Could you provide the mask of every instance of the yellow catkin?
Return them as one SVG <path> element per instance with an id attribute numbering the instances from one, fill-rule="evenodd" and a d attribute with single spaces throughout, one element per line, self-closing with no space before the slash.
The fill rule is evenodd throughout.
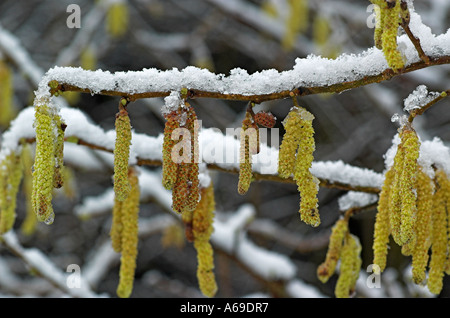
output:
<path id="1" fill-rule="evenodd" d="M 419 156 L 420 144 L 416 133 L 411 127 L 405 127 L 402 134 L 402 141 L 404 152 L 404 159 L 401 174 L 400 186 L 401 188 L 401 215 L 400 236 L 401 246 L 410 240 L 414 239 L 415 235 L 414 230 L 414 225 L 416 218 L 416 194 L 417 162 Z"/>
<path id="2" fill-rule="evenodd" d="M 178 112 L 174 111 L 165 116 L 166 119 L 164 131 L 163 147 L 163 151 L 162 158 L 163 156 L 162 175 L 162 183 L 164 187 L 168 190 L 172 189 L 177 179 L 177 173 L 178 167 L 177 163 L 173 160 L 172 155 L 172 149 L 176 142 L 172 138 L 172 134 L 174 130 L 180 127 L 177 113 Z"/>
<path id="3" fill-rule="evenodd" d="M 448 233 L 447 242 L 447 249 L 448 253 L 445 268 L 445 273 L 450 276 L 450 179 L 448 175 L 443 172 L 442 175 L 440 187 L 441 187 L 445 197 L 445 206 L 447 214 L 447 235 Z"/>
<path id="4" fill-rule="evenodd" d="M 303 222 L 315 227 L 320 225 L 320 217 L 318 209 L 318 200 L 317 196 L 319 188 L 319 180 L 309 172 L 314 158 L 312 153 L 315 151 L 314 130 L 312 124 L 314 117 L 313 115 L 300 107 L 299 111 L 299 115 L 301 118 L 301 131 L 299 145 L 294 168 L 294 178 L 301 196 L 299 213 Z"/>
<path id="5" fill-rule="evenodd" d="M 123 227 L 122 220 L 122 209 L 123 201 L 120 201 L 115 198 L 113 207 L 112 212 L 112 222 L 111 226 L 110 233 L 109 233 L 112 245 L 113 250 L 118 253 L 120 253 L 122 248 L 122 231 Z"/>
<path id="6" fill-rule="evenodd" d="M 375 4 L 374 7 L 375 21 L 374 42 L 375 46 L 379 49 L 382 50 L 382 35 L 384 27 L 384 12 L 381 8 L 379 4 Z"/>
<path id="7" fill-rule="evenodd" d="M 214 273 L 214 267 L 213 250 L 209 241 L 213 230 L 213 222 L 215 206 L 214 191 L 212 182 L 208 187 L 201 189 L 201 199 L 197 207 L 192 216 L 192 231 L 194 238 L 194 246 L 197 252 L 197 259 L 198 263 L 197 272 L 197 277 L 200 289 L 203 294 L 208 297 L 213 297 L 217 291 L 217 286 Z"/>
<path id="8" fill-rule="evenodd" d="M 374 256 L 373 263 L 379 266 L 380 272 L 384 271 L 386 264 L 386 260 L 388 252 L 388 246 L 390 233 L 389 214 L 389 200 L 391 188 L 394 180 L 395 175 L 395 171 L 391 167 L 385 174 L 385 179 L 381 191 L 379 198 L 375 223 L 374 228 L 373 254 Z"/>
<path id="9" fill-rule="evenodd" d="M 357 279 L 358 279 L 362 261 L 360 257 L 361 249 L 361 245 L 359 239 L 355 236 L 350 233 L 347 233 L 342 249 L 341 256 L 340 273 L 335 288 L 335 296 L 338 298 L 347 298 L 351 296 L 354 292 Z"/>
<path id="10" fill-rule="evenodd" d="M 161 243 L 164 248 L 173 247 L 175 247 L 179 249 L 183 248 L 185 244 L 185 239 L 183 230 L 181 226 L 177 223 L 176 224 L 172 224 L 164 228 L 162 237 L 161 238 Z"/>
<path id="11" fill-rule="evenodd" d="M 238 194 L 244 195 L 248 190 L 250 186 L 252 179 L 252 156 L 250 150 L 251 145 L 252 141 L 249 134 L 253 132 L 251 114 L 248 112 L 246 112 L 246 116 L 242 123 L 242 126 L 240 132 L 240 152 L 239 161 L 240 165 L 238 187 Z"/>
<path id="12" fill-rule="evenodd" d="M 429 266 L 429 272 L 427 284 L 429 291 L 434 294 L 438 294 L 441 292 L 443 285 L 443 279 L 445 268 L 445 264 L 447 257 L 447 217 L 445 199 L 446 195 L 443 188 L 440 185 L 444 183 L 446 178 L 445 172 L 437 169 L 435 179 L 436 190 L 433 197 L 432 216 L 432 233 L 431 254 L 431 258 Z"/>
<path id="13" fill-rule="evenodd" d="M 7 126 L 14 117 L 15 113 L 12 106 L 13 88 L 13 84 L 12 73 L 9 67 L 4 61 L 0 60 L 0 115 L 1 113 L 0 120 L 0 125 Z"/>
<path id="14" fill-rule="evenodd" d="M 33 177 L 33 186 L 32 199 L 33 209 L 37 216 L 38 221 L 50 224 L 54 222 L 54 214 L 51 202 L 54 183 L 54 176 L 55 164 L 54 159 L 56 139 L 53 122 L 53 118 L 47 105 L 43 104 L 39 104 L 35 106 L 36 147 Z"/>
<path id="15" fill-rule="evenodd" d="M 36 228 L 37 223 L 37 219 L 32 207 L 31 201 L 32 189 L 32 171 L 33 161 L 30 144 L 24 142 L 23 146 L 21 156 L 24 171 L 23 190 L 25 196 L 26 208 L 25 218 L 22 223 L 20 229 L 23 234 L 28 236 L 33 234 Z"/>
<path id="16" fill-rule="evenodd" d="M 431 236 L 432 226 L 431 219 L 432 215 L 431 212 L 433 203 L 433 195 L 434 187 L 431 178 L 420 168 L 418 168 L 417 181 L 417 219 L 415 224 L 416 242 L 412 254 L 412 275 L 413 281 L 417 284 L 423 284 L 426 278 L 426 269 L 429 257 L 429 249 L 431 242 Z"/>
<path id="17" fill-rule="evenodd" d="M 285 129 L 285 133 L 282 140 L 279 151 L 278 164 L 278 173 L 280 177 L 284 178 L 288 178 L 293 174 L 295 165 L 297 149 L 302 135 L 301 128 L 302 130 L 302 119 L 297 110 L 297 107 L 293 107 L 288 114 L 284 120 L 283 123 Z"/>
<path id="18" fill-rule="evenodd" d="M 122 298 L 127 298 L 131 295 L 133 287 L 136 265 L 136 261 L 138 250 L 138 220 L 140 197 L 139 179 L 137 173 L 134 169 L 129 169 L 129 181 L 131 188 L 129 195 L 122 203 L 121 216 L 122 224 L 121 239 L 122 243 L 121 252 L 120 278 L 118 287 L 117 288 L 117 295 Z"/>
<path id="19" fill-rule="evenodd" d="M 381 37 L 382 39 L 382 48 L 387 62 L 389 67 L 396 71 L 404 67 L 404 62 L 402 56 L 397 47 L 397 36 L 399 24 L 401 9 L 399 0 L 395 1 L 395 6 L 385 5 L 385 8 L 382 7 L 383 15 L 383 32 Z"/>
<path id="20" fill-rule="evenodd" d="M 122 201 L 126 199 L 130 191 L 130 186 L 128 179 L 129 154 L 132 137 L 130 119 L 125 108 L 120 105 L 119 107 L 119 111 L 116 115 L 115 125 L 116 133 L 116 138 L 114 152 L 114 190 L 117 200 Z"/>
<path id="21" fill-rule="evenodd" d="M 299 34 L 305 31 L 308 25 L 308 19 L 309 13 L 308 4 L 308 0 L 289 0 L 288 3 L 290 8 L 288 16 L 286 20 L 285 33 L 282 40 L 282 44 L 283 48 L 287 50 L 291 50 L 295 45 L 296 39 Z"/>
<path id="22" fill-rule="evenodd" d="M 326 283 L 330 277 L 334 274 L 336 267 L 338 261 L 340 257 L 344 238 L 348 231 L 348 221 L 343 218 L 336 222 L 332 229 L 327 252 L 325 260 L 322 264 L 320 264 L 317 270 L 317 276 L 321 282 Z"/>
<path id="23" fill-rule="evenodd" d="M 391 234 L 395 242 L 399 245 L 401 245 L 400 235 L 401 215 L 401 172 L 403 168 L 404 156 L 405 155 L 403 145 L 401 141 L 397 148 L 392 168 L 394 171 L 395 175 L 392 186 L 390 191 L 389 202 L 389 220 L 390 224 Z"/>
<path id="24" fill-rule="evenodd" d="M 193 212 L 195 211 L 184 211 L 181 216 L 185 229 L 185 237 L 188 242 L 192 242 L 194 241 L 193 226 L 192 222 L 193 220 Z"/>
<path id="25" fill-rule="evenodd" d="M 0 179 L 1 177 L 0 186 L 2 187 L 0 199 L 0 234 L 3 234 L 7 232 L 13 227 L 16 217 L 16 210 L 17 196 L 22 178 L 23 174 L 23 166 L 20 157 L 13 152 L 11 152 L 0 165 L 1 170 Z"/>
<path id="26" fill-rule="evenodd" d="M 123 1 L 119 1 L 114 3 L 109 7 L 106 20 L 107 22 L 107 30 L 109 34 L 113 37 L 120 37 L 124 35 L 127 30 L 129 17 L 128 8 L 127 4 Z"/>

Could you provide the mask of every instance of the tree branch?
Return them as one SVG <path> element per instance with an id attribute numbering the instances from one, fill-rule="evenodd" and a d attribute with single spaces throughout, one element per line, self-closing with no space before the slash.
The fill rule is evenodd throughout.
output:
<path id="1" fill-rule="evenodd" d="M 298 87 L 292 90 L 285 90 L 277 92 L 265 94 L 238 94 L 214 91 L 210 91 L 195 89 L 189 89 L 187 97 L 192 99 L 199 98 L 209 98 L 239 101 L 251 101 L 257 103 L 261 103 L 266 101 L 283 99 L 296 96 L 302 97 L 305 96 L 326 93 L 338 93 L 359 87 L 392 79 L 397 76 L 425 68 L 431 66 L 450 64 L 450 56 L 447 55 L 436 58 L 430 58 L 428 63 L 422 60 L 411 64 L 395 73 L 392 69 L 386 69 L 381 73 L 374 75 L 368 75 L 360 79 L 342 82 L 329 85 L 320 86 Z M 168 91 L 154 91 L 134 93 L 118 90 L 101 90 L 95 93 L 95 94 L 109 96 L 126 97 L 130 102 L 145 98 L 166 97 L 172 92 Z M 48 82 L 53 82 L 49 88 L 51 94 L 68 91 L 93 94 L 89 88 L 85 88 L 62 81 L 55 82 L 51 80 Z"/>

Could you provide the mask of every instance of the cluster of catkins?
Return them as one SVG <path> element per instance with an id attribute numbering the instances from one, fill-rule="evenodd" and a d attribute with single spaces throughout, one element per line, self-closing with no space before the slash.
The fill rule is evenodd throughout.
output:
<path id="1" fill-rule="evenodd" d="M 133 287 L 138 249 L 138 220 L 140 197 L 140 191 L 138 173 L 136 169 L 129 166 L 129 154 L 132 137 L 130 119 L 126 110 L 127 100 L 122 98 L 119 105 L 119 111 L 116 115 L 115 125 L 116 137 L 114 152 L 114 187 L 115 199 L 112 214 L 112 223 L 110 231 L 110 236 L 113 248 L 117 253 L 121 253 L 121 261 L 119 275 L 119 283 L 116 291 L 118 296 L 122 298 L 128 298 L 131 294 Z"/>
<path id="2" fill-rule="evenodd" d="M 374 39 L 375 45 L 378 49 L 382 50 L 384 54 L 389 67 L 396 71 L 404 67 L 404 63 L 402 55 L 397 46 L 397 36 L 399 25 L 403 20 L 409 20 L 409 12 L 406 2 L 399 0 L 369 0 L 374 4 L 375 12 L 376 26 L 375 24 Z"/>
<path id="3" fill-rule="evenodd" d="M 52 196 L 54 188 L 61 188 L 63 185 L 63 171 L 64 133 L 66 126 L 60 115 L 56 113 L 49 105 L 49 101 L 43 100 L 35 100 L 35 115 L 36 145 L 34 169 L 33 174 L 32 201 L 32 207 L 36 214 L 38 221 L 50 224 L 54 222 L 54 214 L 52 206 Z"/>
<path id="4" fill-rule="evenodd" d="M 347 298 L 351 296 L 355 289 L 356 282 L 359 277 L 359 274 L 362 262 L 360 255 L 361 251 L 361 245 L 358 237 L 349 232 L 348 223 L 348 217 L 345 217 L 338 220 L 332 229 L 328 248 L 325 260 L 317 269 L 317 276 L 321 282 L 326 283 L 336 270 L 338 263 L 340 260 L 339 277 L 335 286 L 335 296 L 339 298 Z"/>
<path id="5" fill-rule="evenodd" d="M 381 271 L 385 270 L 390 236 L 400 246 L 402 254 L 412 257 L 412 279 L 417 284 L 426 284 L 431 293 L 439 294 L 443 285 L 443 276 L 450 273 L 450 260 L 449 256 L 450 244 L 450 181 L 446 172 L 438 167 L 434 167 L 434 176 L 430 176 L 418 163 L 420 146 L 420 142 L 415 130 L 407 122 L 399 131 L 400 142 L 395 155 L 393 164 L 385 174 L 385 179 L 380 195 L 375 225 L 373 249 L 374 253 L 374 264 L 378 265 Z"/>
<path id="6" fill-rule="evenodd" d="M 213 230 L 213 220 L 215 208 L 214 191 L 212 183 L 207 186 L 199 183 L 198 142 L 198 123 L 194 108 L 187 102 L 165 115 L 165 124 L 163 146 L 163 169 L 162 183 L 165 188 L 172 191 L 172 209 L 180 214 L 185 227 L 185 236 L 187 240 L 193 243 L 196 250 L 198 263 L 197 270 L 197 277 L 201 292 L 208 297 L 213 297 L 217 291 L 217 286 L 214 273 L 214 267 L 213 250 L 209 240 Z M 181 134 L 183 139 L 179 140 Z"/>
<path id="7" fill-rule="evenodd" d="M 318 209 L 318 200 L 317 195 L 319 188 L 319 180 L 311 173 L 310 169 L 314 158 L 313 153 L 315 149 L 314 132 L 312 123 L 314 118 L 312 114 L 302 107 L 294 106 L 284 120 L 285 133 L 279 150 L 278 171 L 280 177 L 287 178 L 293 174 L 293 178 L 297 185 L 301 196 L 300 207 L 299 211 L 301 218 L 305 223 L 315 227 L 320 224 L 320 217 Z"/>

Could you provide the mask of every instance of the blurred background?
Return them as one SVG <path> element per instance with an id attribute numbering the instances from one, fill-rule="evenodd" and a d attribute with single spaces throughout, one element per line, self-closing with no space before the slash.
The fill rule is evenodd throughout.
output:
<path id="1" fill-rule="evenodd" d="M 296 59 L 313 54 L 334 58 L 343 53 L 358 54 L 373 46 L 373 29 L 367 26 L 372 14 L 369 1 L 351 0 L 131 0 L 120 1 L 27 0 L 0 0 L 0 27 L 17 39 L 28 56 L 28 62 L 43 73 L 54 66 L 80 66 L 86 69 L 100 69 L 113 72 L 154 68 L 164 70 L 192 65 L 227 75 L 233 68 L 244 68 L 250 73 L 272 68 L 280 71 L 292 69 Z M 380 84 L 374 84 L 337 94 L 309 96 L 298 101 L 315 116 L 316 161 L 341 160 L 346 163 L 382 173 L 384 168 L 383 155 L 391 145 L 397 126 L 390 119 L 396 113 L 402 113 L 403 101 L 418 85 L 425 84 L 431 92 L 449 89 L 450 67 L 443 65 L 406 74 Z M 288 257 L 297 268 L 296 277 L 321 296 L 334 298 L 335 275 L 324 285 L 316 277 L 316 267 L 324 260 L 331 228 L 340 215 L 338 200 L 345 192 L 341 190 L 321 188 L 319 194 L 322 223 L 318 228 L 311 228 L 300 221 L 298 214 L 299 195 L 295 185 L 266 181 L 254 182 L 245 196 L 237 194 L 237 174 L 213 171 L 217 210 L 223 213 L 232 213 L 247 202 L 256 208 L 256 220 L 247 227 L 247 235 L 256 245 Z M 34 233 L 25 236 L 19 229 L 25 214 L 25 196 L 20 193 L 16 228 L 21 244 L 26 248 L 38 248 L 58 267 L 64 271 L 68 264 L 79 264 L 83 275 L 83 267 L 108 241 L 110 210 L 84 221 L 74 213 L 74 208 L 87 196 L 100 195 L 111 186 L 111 169 L 106 166 L 98 171 L 75 170 L 74 187 L 77 191 L 71 197 L 57 196 L 54 201 L 57 216 L 54 225 L 39 224 Z M 140 239 L 135 284 L 132 297 L 202 297 L 197 287 L 195 251 L 190 243 L 176 240 L 167 228 L 162 227 Z M 215 255 L 216 275 L 219 289 L 216 297 L 241 297 L 255 295 L 273 297 L 302 297 L 308 294 L 286 292 L 283 282 L 266 282 L 230 255 L 217 251 Z M 15 283 L 5 283 L 4 275 L 0 274 L 0 296 L 53 296 L 61 293 L 44 279 L 31 273 L 23 262 L 6 248 L 0 246 L 0 268 L 14 278 Z M 12 111 L 1 110 L 0 130 L 4 132 L 18 112 L 32 103 L 37 84 L 36 79 L 19 65 L 17 57 L 0 46 L 0 58 L 12 74 Z M 211 99 L 198 99 L 191 102 L 204 126 L 222 129 L 240 127 L 246 103 Z M 412 289 L 406 273 L 411 259 L 401 255 L 396 245 L 392 245 L 388 257 L 388 269 L 382 279 L 381 297 L 429 297 L 426 289 Z M 113 129 L 118 100 L 111 97 L 72 93 L 64 96 L 70 106 L 81 109 L 97 124 L 105 130 Z M 160 109 L 165 101 L 155 98 L 135 101 L 129 108 L 132 124 L 136 132 L 156 136 L 162 132 L 164 124 Z M 444 100 L 429 110 L 414 123 L 423 140 L 438 136 L 446 143 L 450 142 L 450 123 L 449 100 Z M 450 24 L 450 3 L 445 0 L 416 0 L 413 5 L 424 21 L 436 35 L 447 31 Z M 369 209 L 351 218 L 350 229 L 362 242 L 363 271 L 372 261 L 372 240 L 375 209 Z M 96 293 L 113 297 L 118 283 L 119 263 L 117 257 L 98 275 L 92 288 Z M 258 108 L 271 111 L 278 119 L 276 126 L 283 133 L 282 120 L 293 105 L 290 99 L 262 103 Z M 144 219 L 167 213 L 157 202 L 142 202 L 140 214 Z M 81 28 L 68 28 L 66 22 L 71 13 L 66 11 L 70 4 L 77 4 L 81 10 Z M 280 232 L 263 234 L 257 220 L 269 221 Z M 372 291 L 362 288 L 357 290 L 356 297 L 373 297 Z M 447 277 L 441 296 L 450 296 Z M 158 167 L 145 167 L 157 171 Z"/>

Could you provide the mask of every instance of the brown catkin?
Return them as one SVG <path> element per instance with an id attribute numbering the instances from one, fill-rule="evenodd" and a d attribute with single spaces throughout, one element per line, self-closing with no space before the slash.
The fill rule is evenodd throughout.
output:
<path id="1" fill-rule="evenodd" d="M 171 190 L 176 182 L 177 176 L 178 165 L 174 161 L 172 157 L 172 149 L 176 142 L 172 138 L 172 134 L 175 129 L 179 128 L 179 123 L 177 113 L 178 112 L 174 111 L 165 116 L 166 120 L 164 131 L 163 149 L 162 180 L 162 184 L 167 190 Z"/>

